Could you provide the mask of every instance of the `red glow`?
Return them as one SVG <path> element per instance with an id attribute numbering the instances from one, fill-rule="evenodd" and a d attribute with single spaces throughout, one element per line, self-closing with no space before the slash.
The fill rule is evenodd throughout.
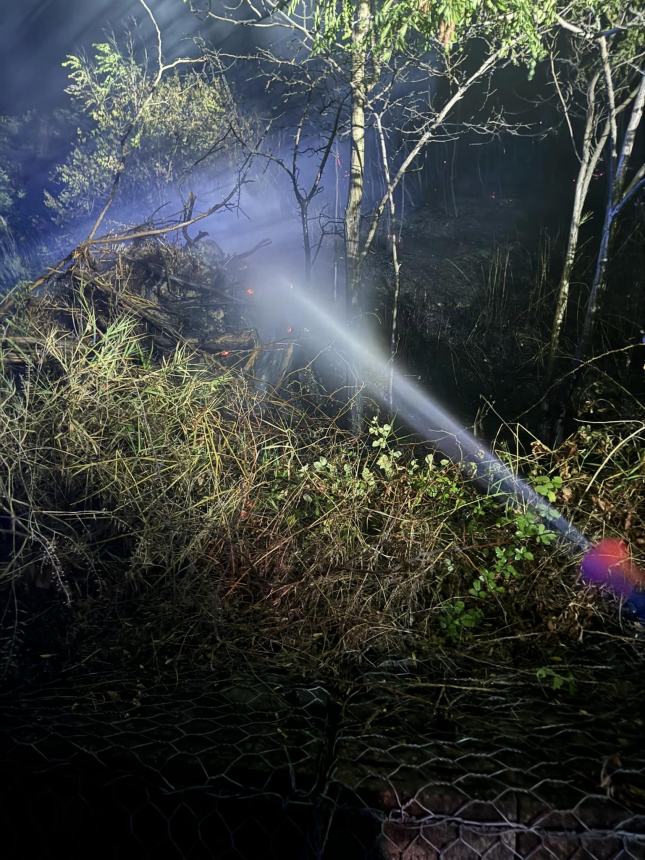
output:
<path id="1" fill-rule="evenodd" d="M 223 351 L 219 353 L 220 357 L 226 357 L 230 355 L 232 353 L 229 351 Z"/>
<path id="2" fill-rule="evenodd" d="M 252 296 L 255 294 L 255 290 L 251 288 L 247 288 L 245 291 L 247 295 Z"/>
<path id="3" fill-rule="evenodd" d="M 606 585 L 617 595 L 628 598 L 635 588 L 642 588 L 645 584 L 645 573 L 638 568 L 631 559 L 628 547 L 622 540 L 607 538 L 602 540 L 585 555 L 582 564 L 582 571 L 583 577 L 587 582 L 597 585 Z"/>

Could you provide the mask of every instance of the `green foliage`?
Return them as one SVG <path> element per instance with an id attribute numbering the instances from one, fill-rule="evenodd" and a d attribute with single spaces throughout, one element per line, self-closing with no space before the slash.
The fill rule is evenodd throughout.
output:
<path id="1" fill-rule="evenodd" d="M 393 434 L 393 427 L 389 424 L 379 425 L 377 418 L 373 418 L 369 428 L 369 433 L 373 436 L 372 447 L 381 451 L 377 461 L 377 465 L 382 472 L 388 477 L 393 477 L 397 470 L 397 462 L 401 456 L 401 451 L 393 450 L 389 449 L 389 441 Z"/>
<path id="2" fill-rule="evenodd" d="M 63 66 L 68 69 L 70 83 L 67 92 L 85 120 L 78 131 L 76 142 L 68 159 L 56 169 L 53 177 L 60 190 L 54 195 L 46 194 L 46 203 L 60 219 L 91 213 L 104 201 L 121 166 L 122 154 L 128 162 L 120 183 L 120 200 L 146 201 L 156 206 L 166 202 L 168 186 L 178 185 L 189 192 L 197 166 L 203 171 L 232 149 L 222 140 L 229 125 L 236 122 L 236 112 L 225 84 L 208 69 L 180 73 L 175 69 L 159 81 L 136 59 L 130 43 L 123 49 L 114 41 L 94 45 L 95 57 L 69 56 Z"/>
<path id="3" fill-rule="evenodd" d="M 535 515 L 529 512 L 517 514 L 512 522 L 516 527 L 515 536 L 520 539 L 527 540 L 534 539 L 537 544 L 544 546 L 550 546 L 556 539 L 556 535 L 552 531 L 548 530 L 544 523 L 540 522 Z"/>
<path id="4" fill-rule="evenodd" d="M 484 617 L 482 610 L 476 607 L 467 608 L 464 600 L 458 599 L 448 605 L 443 609 L 439 619 L 441 628 L 449 639 L 455 641 L 460 640 L 465 634 L 478 626 Z"/>
<path id="5" fill-rule="evenodd" d="M 315 52 L 331 51 L 338 45 L 350 50 L 370 51 L 376 61 L 388 61 L 394 53 L 403 51 L 419 40 L 426 45 L 440 41 L 447 51 L 464 36 L 484 36 L 507 54 L 533 65 L 544 53 L 542 35 L 544 28 L 555 22 L 556 0 L 536 4 L 530 0 L 446 0 L 436 3 L 425 0 L 384 0 L 371 4 L 371 16 L 365 44 L 358 44 L 353 27 L 356 15 L 357 3 L 352 0 L 322 0 L 314 4 Z M 295 13 L 299 5 L 295 0 L 289 4 L 290 14 Z"/>
<path id="6" fill-rule="evenodd" d="M 497 527 L 504 530 L 501 545 L 495 546 L 489 556 L 489 564 L 483 568 L 469 588 L 469 593 L 472 597 L 482 600 L 490 597 L 504 594 L 511 585 L 521 577 L 524 564 L 535 562 L 534 546 L 550 546 L 556 540 L 556 535 L 550 531 L 529 512 L 522 513 L 512 513 L 498 522 Z M 513 529 L 513 536 L 508 534 L 508 525 Z"/>
<path id="7" fill-rule="evenodd" d="M 536 678 L 542 683 L 549 686 L 551 690 L 556 691 L 566 688 L 569 694 L 573 695 L 576 690 L 575 680 L 572 673 L 569 671 L 565 674 L 549 666 L 537 667 L 536 674 Z"/>
<path id="8" fill-rule="evenodd" d="M 539 475 L 534 478 L 534 487 L 537 493 L 545 497 L 551 504 L 557 501 L 558 492 L 562 486 L 562 478 L 558 476 Z"/>
<path id="9" fill-rule="evenodd" d="M 467 42 L 475 38 L 484 38 L 494 50 L 500 50 L 502 55 L 525 64 L 531 72 L 547 52 L 547 44 L 545 38 L 557 23 L 558 13 L 562 13 L 574 25 L 583 27 L 591 33 L 600 26 L 611 27 L 624 21 L 626 14 L 625 4 L 618 0 L 594 0 L 571 4 L 553 0 L 536 3 L 531 0 L 430 0 L 378 0 L 369 4 L 369 21 L 363 38 L 358 38 L 356 27 L 358 0 L 318 0 L 313 5 L 313 53 L 332 53 L 341 50 L 369 55 L 376 68 L 398 53 L 441 45 L 448 54 L 456 47 L 465 48 Z M 621 36 L 633 54 L 633 46 L 642 43 L 642 32 L 632 27 Z M 296 0 L 290 0 L 285 10 L 291 15 L 297 16 L 302 5 Z"/>

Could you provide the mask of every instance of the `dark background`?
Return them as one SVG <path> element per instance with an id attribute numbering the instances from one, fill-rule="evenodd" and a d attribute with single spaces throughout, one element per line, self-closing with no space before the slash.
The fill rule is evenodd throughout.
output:
<path id="1" fill-rule="evenodd" d="M 67 54 L 83 49 L 89 50 L 93 42 L 100 41 L 111 31 L 120 31 L 131 22 L 136 33 L 147 41 L 153 36 L 152 26 L 141 4 L 135 0 L 0 0 L 0 113 L 20 114 L 31 108 L 45 108 L 65 105 L 66 72 L 61 66 Z M 151 0 L 150 6 L 164 32 L 164 47 L 168 58 L 188 52 L 190 35 L 200 25 L 180 0 Z"/>

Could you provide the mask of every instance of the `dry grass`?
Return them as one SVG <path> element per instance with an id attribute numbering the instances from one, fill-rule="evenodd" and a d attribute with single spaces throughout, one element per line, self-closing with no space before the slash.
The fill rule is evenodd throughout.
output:
<path id="1" fill-rule="evenodd" d="M 530 638 L 579 640 L 585 630 L 610 623 L 616 607 L 579 587 L 575 560 L 525 524 L 497 498 L 482 497 L 452 465 L 407 448 L 376 423 L 368 440 L 353 438 L 327 419 L 315 418 L 291 404 L 254 391 L 243 377 L 229 370 L 216 376 L 183 347 L 160 361 L 151 361 L 148 346 L 133 318 L 119 316 L 100 328 L 88 307 L 75 333 L 30 322 L 22 332 L 40 345 L 19 374 L 8 366 L 0 376 L 0 497 L 4 535 L 0 583 L 9 607 L 41 585 L 48 601 L 68 604 L 67 648 L 76 660 L 97 652 L 111 661 L 117 651 L 135 660 L 209 662 L 222 646 L 266 654 L 293 664 L 319 663 L 331 668 L 392 655 L 411 659 L 473 648 L 488 652 L 501 643 L 521 643 Z M 631 538 L 642 550 L 645 534 L 643 495 L 643 423 L 583 430 L 554 453 L 537 444 L 529 452 L 501 452 L 512 467 L 526 475 L 562 477 L 557 501 L 592 540 L 607 531 Z M 472 585 L 487 570 L 499 589 L 477 597 Z M 499 565 L 499 551 L 510 553 L 508 564 Z"/>

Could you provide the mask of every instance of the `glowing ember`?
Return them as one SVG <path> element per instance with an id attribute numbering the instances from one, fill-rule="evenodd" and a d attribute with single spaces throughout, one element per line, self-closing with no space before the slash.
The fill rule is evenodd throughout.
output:
<path id="1" fill-rule="evenodd" d="M 585 554 L 581 567 L 582 576 L 585 582 L 598 586 L 606 586 L 616 595 L 627 600 L 631 599 L 634 591 L 645 586 L 645 574 L 631 560 L 628 548 L 624 542 L 617 539 L 608 538 L 602 540 Z"/>

